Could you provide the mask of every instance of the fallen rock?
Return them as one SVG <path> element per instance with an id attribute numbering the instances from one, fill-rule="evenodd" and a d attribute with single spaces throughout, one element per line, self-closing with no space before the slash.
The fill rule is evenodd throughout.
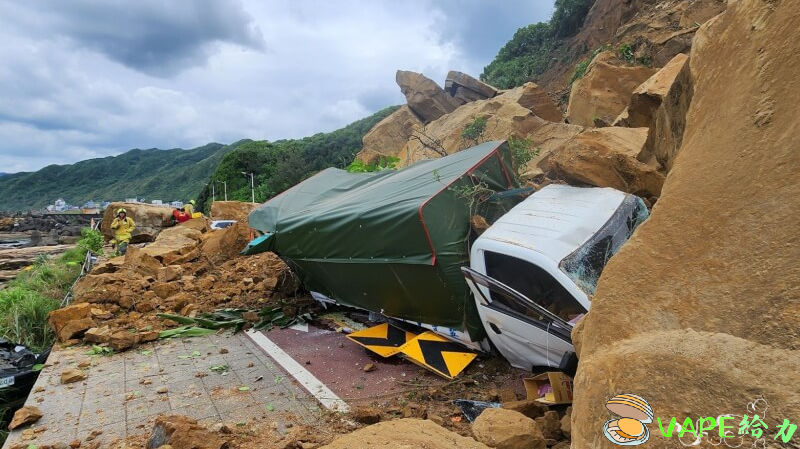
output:
<path id="1" fill-rule="evenodd" d="M 457 71 L 450 71 L 446 77 L 444 90 L 448 93 L 462 104 L 494 97 L 499 92 L 495 88 L 467 74 Z"/>
<path id="2" fill-rule="evenodd" d="M 201 246 L 203 253 L 214 263 L 221 263 L 236 257 L 246 247 L 249 242 L 249 228 L 244 222 L 238 222 L 222 230 L 217 230 L 207 234 Z"/>
<path id="3" fill-rule="evenodd" d="M 396 74 L 396 81 L 407 101 L 409 108 L 425 122 L 429 122 L 437 119 L 443 115 L 451 112 L 460 106 L 459 102 L 448 94 L 438 85 L 433 81 L 421 74 L 413 72 L 398 70 Z"/>
<path id="4" fill-rule="evenodd" d="M 120 293 L 124 291 L 130 294 L 139 294 L 143 292 L 145 283 L 142 276 L 136 273 L 130 272 L 117 272 L 95 275 L 97 274 L 91 274 L 84 276 L 77 281 L 73 289 L 75 303 L 90 303 L 94 304 L 105 303 L 118 304 L 120 300 Z M 129 251 L 134 248 L 130 247 Z"/>
<path id="5" fill-rule="evenodd" d="M 152 285 L 151 290 L 153 292 L 161 299 L 166 299 L 171 297 L 175 295 L 181 291 L 180 285 L 176 282 L 159 282 Z"/>
<path id="6" fill-rule="evenodd" d="M 545 438 L 535 422 L 531 419 L 517 412 L 501 408 L 488 408 L 481 413 L 473 424 L 472 430 L 476 440 L 491 447 L 499 449 L 546 449 Z"/>
<path id="7" fill-rule="evenodd" d="M 109 344 L 114 351 L 123 351 L 127 349 L 131 348 L 136 345 L 139 341 L 138 335 L 132 333 L 128 331 L 118 331 L 111 334 Z"/>
<path id="8" fill-rule="evenodd" d="M 88 329 L 92 328 L 96 325 L 93 319 L 89 318 L 83 318 L 83 319 L 68 321 L 57 334 L 59 341 L 64 342 L 71 339 L 77 338 L 81 338 Z"/>
<path id="9" fill-rule="evenodd" d="M 141 243 L 154 241 L 160 232 L 164 229 L 173 226 L 172 209 L 168 207 L 151 205 L 140 203 L 128 203 L 114 202 L 107 207 L 104 213 L 100 229 L 106 238 L 110 239 L 114 238 L 114 231 L 110 227 L 118 209 L 122 208 L 126 209 L 127 216 L 133 219 L 136 225 L 132 235 L 131 243 Z"/>
<path id="10" fill-rule="evenodd" d="M 560 429 L 562 433 L 567 439 L 571 439 L 571 417 L 568 415 L 566 415 L 561 418 L 560 423 Z"/>
<path id="11" fill-rule="evenodd" d="M 366 164 L 377 163 L 381 157 L 396 157 L 411 137 L 415 126 L 421 126 L 422 122 L 411 110 L 408 105 L 404 105 L 377 124 L 362 138 L 362 149 L 355 158 Z"/>
<path id="12" fill-rule="evenodd" d="M 565 144 L 541 162 L 540 166 L 551 179 L 561 179 L 571 183 L 586 184 L 599 187 L 611 187 L 647 198 L 659 196 L 664 182 L 664 177 L 658 170 L 639 161 L 636 156 L 642 151 L 647 138 L 648 128 L 632 128 L 611 127 L 587 130 Z"/>
<path id="13" fill-rule="evenodd" d="M 210 231 L 210 221 L 205 217 L 200 217 L 198 218 L 194 218 L 178 224 L 178 226 L 189 228 L 203 233 Z"/>
<path id="14" fill-rule="evenodd" d="M 634 92 L 629 109 L 630 120 L 638 120 L 650 128 L 650 132 L 645 147 L 638 157 L 640 161 L 651 164 L 654 159 L 665 174 L 671 170 L 682 142 L 686 124 L 686 118 L 693 93 L 693 85 L 688 60 L 685 55 L 679 54 L 666 66 Z"/>
<path id="15" fill-rule="evenodd" d="M 796 211 L 800 210 L 800 151 L 800 116 L 796 113 L 800 92 L 796 87 L 800 42 L 793 37 L 800 21 L 800 12 L 792 2 L 732 1 L 724 13 L 703 25 L 696 33 L 690 62 L 694 91 L 681 148 L 651 215 L 603 271 L 590 311 L 571 333 L 581 362 L 575 381 L 572 421 L 572 447 L 617 448 L 598 431 L 612 416 L 604 406 L 611 396 L 632 392 L 646 399 L 658 417 L 691 417 L 748 414 L 748 403 L 762 397 L 776 421 L 800 422 L 800 400 L 796 392 L 800 361 L 800 271 L 797 267 Z M 657 449 L 675 448 L 676 440 L 655 436 L 642 447 Z M 772 444 L 773 426 L 769 425 L 767 445 Z M 700 445 L 708 448 L 714 440 L 704 438 Z"/>
<path id="16" fill-rule="evenodd" d="M 520 413 L 532 419 L 534 419 L 543 416 L 547 410 L 546 406 L 534 400 L 522 400 L 520 401 L 506 402 L 501 405 L 502 408 Z"/>
<path id="17" fill-rule="evenodd" d="M 567 110 L 567 119 L 569 123 L 589 127 L 597 126 L 597 121 L 610 125 L 628 105 L 632 92 L 640 85 L 654 74 L 656 70 L 642 66 L 617 66 L 607 62 L 616 56 L 613 52 L 607 51 L 598 55 L 588 67 L 584 76 L 573 83 Z"/>
<path id="18" fill-rule="evenodd" d="M 214 220 L 235 220 L 247 224 L 248 214 L 260 204 L 257 203 L 244 202 L 234 201 L 215 201 L 211 203 L 210 212 Z"/>
<path id="19" fill-rule="evenodd" d="M 181 415 L 157 416 L 151 435 L 146 443 L 146 449 L 155 449 L 168 445 L 175 449 L 224 449 L 228 447 L 228 443 L 215 434 L 198 424 L 196 420 Z"/>
<path id="20" fill-rule="evenodd" d="M 180 279 L 183 275 L 184 271 L 180 265 L 169 265 L 171 266 L 162 267 L 158 269 L 156 275 L 156 279 L 160 282 L 169 282 Z"/>
<path id="21" fill-rule="evenodd" d="M 421 404 L 413 403 L 409 403 L 403 408 L 402 413 L 404 418 L 410 418 L 425 419 L 427 416 L 427 408 Z"/>
<path id="22" fill-rule="evenodd" d="M 407 419 L 401 419 L 378 423 L 339 437 L 320 449 L 345 449 L 382 447 L 404 449 L 418 448 L 435 449 L 489 449 L 487 446 L 472 439 L 447 430 L 429 420 Z"/>
<path id="23" fill-rule="evenodd" d="M 377 423 L 381 421 L 382 415 L 380 410 L 374 407 L 366 406 L 360 406 L 353 409 L 352 416 L 355 421 L 362 424 L 373 424 Z"/>
<path id="24" fill-rule="evenodd" d="M 559 109 L 545 90 L 534 83 L 528 82 L 503 94 L 504 96 L 514 100 L 523 107 L 530 110 L 538 117 L 548 121 L 559 122 L 563 122 L 563 115 Z"/>
<path id="25" fill-rule="evenodd" d="M 399 166 L 407 166 L 416 161 L 442 156 L 441 152 L 449 154 L 471 147 L 474 143 L 466 142 L 462 136 L 463 129 L 480 117 L 487 117 L 483 141 L 504 140 L 511 136 L 530 139 L 531 148 L 538 148 L 539 153 L 527 164 L 527 168 L 523 171 L 526 177 L 542 174 L 537 164 L 552 151 L 559 147 L 582 131 L 582 127 L 560 123 L 549 122 L 536 116 L 533 112 L 517 103 L 515 96 L 506 93 L 490 99 L 471 102 L 416 131 L 414 136 L 406 145 L 398 156 L 400 159 Z M 433 147 L 440 147 L 439 151 Z"/>
<path id="26" fill-rule="evenodd" d="M 9 430 L 14 430 L 20 427 L 32 424 L 41 419 L 43 415 L 40 409 L 34 406 L 24 406 L 15 412 L 12 420 L 8 427 Z"/>
<path id="27" fill-rule="evenodd" d="M 85 372 L 79 369 L 70 368 L 62 371 L 60 378 L 62 384 L 68 384 L 82 381 L 86 379 L 86 375 Z"/>
<path id="28" fill-rule="evenodd" d="M 63 308 L 52 311 L 48 315 L 48 323 L 62 342 L 71 339 L 76 335 L 94 326 L 93 322 L 88 327 L 82 328 L 88 322 L 85 320 L 91 321 L 91 304 L 82 303 L 78 304 L 73 304 Z M 62 333 L 66 337 L 62 338 Z"/>
<path id="29" fill-rule="evenodd" d="M 562 427 L 560 418 L 558 412 L 551 410 L 546 412 L 543 416 L 535 419 L 535 420 L 545 439 L 552 440 L 559 440 L 562 436 L 561 427 Z"/>

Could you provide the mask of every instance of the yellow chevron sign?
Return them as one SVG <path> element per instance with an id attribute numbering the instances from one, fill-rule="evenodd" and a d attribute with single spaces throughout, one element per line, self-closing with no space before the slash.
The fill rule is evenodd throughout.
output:
<path id="1" fill-rule="evenodd" d="M 347 338 L 356 343 L 384 357 L 389 357 L 398 353 L 401 346 L 416 337 L 416 334 L 408 332 L 384 322 L 383 324 L 356 332 L 350 333 Z"/>
<path id="2" fill-rule="evenodd" d="M 398 349 L 402 353 L 415 363 L 449 379 L 453 379 L 471 363 L 478 355 L 467 350 L 462 346 L 447 339 L 431 331 L 426 331 L 406 343 Z"/>

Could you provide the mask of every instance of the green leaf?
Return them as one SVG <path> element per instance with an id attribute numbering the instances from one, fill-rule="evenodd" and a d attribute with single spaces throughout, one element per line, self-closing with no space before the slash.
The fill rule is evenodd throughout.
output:
<path id="1" fill-rule="evenodd" d="M 201 355 L 202 354 L 198 351 L 193 351 L 191 355 L 194 357 L 200 357 Z"/>
<path id="2" fill-rule="evenodd" d="M 266 410 L 271 412 L 274 411 L 274 406 L 272 404 L 268 404 L 265 406 Z"/>
<path id="3" fill-rule="evenodd" d="M 250 389 L 250 387 L 246 386 L 242 386 L 238 387 L 238 390 L 241 391 L 249 391 Z"/>
<path id="4" fill-rule="evenodd" d="M 32 371 L 36 372 L 41 371 L 44 367 L 46 365 L 42 364 L 36 364 L 32 366 Z"/>
<path id="5" fill-rule="evenodd" d="M 153 354 L 153 351 L 151 350 L 144 350 L 140 351 L 141 356 L 142 355 L 149 356 Z"/>

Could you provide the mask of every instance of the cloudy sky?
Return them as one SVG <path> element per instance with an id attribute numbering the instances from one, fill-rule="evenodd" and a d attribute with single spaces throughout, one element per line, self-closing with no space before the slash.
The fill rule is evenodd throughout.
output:
<path id="1" fill-rule="evenodd" d="M 549 18 L 553 2 L 549 0 L 308 0 L 283 1 L 273 0 L 40 0 L 34 1 L 0 0 L 0 137 L 0 172 L 33 171 L 48 165 L 118 154 L 133 148 L 192 148 L 210 142 L 228 143 L 244 138 L 275 140 L 332 131 L 387 106 L 405 102 L 393 78 L 397 69 L 420 71 L 441 84 L 448 70 L 455 69 L 477 76 L 519 27 Z"/>

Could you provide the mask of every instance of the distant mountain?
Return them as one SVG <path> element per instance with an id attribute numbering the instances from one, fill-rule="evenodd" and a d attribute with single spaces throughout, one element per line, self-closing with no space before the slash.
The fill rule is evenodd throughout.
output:
<path id="1" fill-rule="evenodd" d="M 139 198 L 186 201 L 199 195 L 224 156 L 238 146 L 249 141 L 245 140 L 229 145 L 211 143 L 191 150 L 175 149 L 166 150 L 154 149 L 142 150 L 136 148 L 118 156 L 86 160 L 70 165 L 51 165 L 35 172 L 22 172 L 0 176 L 0 210 L 20 210 L 42 208 L 61 197 L 70 204 L 79 205 L 89 200 L 120 200 L 133 197 Z"/>
<path id="2" fill-rule="evenodd" d="M 249 141 L 238 146 L 232 151 L 226 154 L 210 178 L 215 181 L 216 189 L 215 193 L 207 184 L 197 199 L 197 208 L 204 209 L 214 194 L 220 200 L 224 195 L 224 189 L 227 188 L 227 196 L 229 200 L 251 201 L 252 196 L 250 179 L 241 173 L 254 173 L 254 194 L 257 202 L 262 202 L 272 197 L 321 170 L 331 167 L 344 168 L 348 166 L 362 147 L 362 138 L 380 121 L 398 109 L 398 106 L 391 106 L 337 130 L 327 133 L 320 133 L 300 139 L 282 140 L 272 142 L 264 141 Z"/>
<path id="3" fill-rule="evenodd" d="M 0 176 L 4 176 L 5 175 L 9 173 L 1 172 L 0 171 Z"/>

